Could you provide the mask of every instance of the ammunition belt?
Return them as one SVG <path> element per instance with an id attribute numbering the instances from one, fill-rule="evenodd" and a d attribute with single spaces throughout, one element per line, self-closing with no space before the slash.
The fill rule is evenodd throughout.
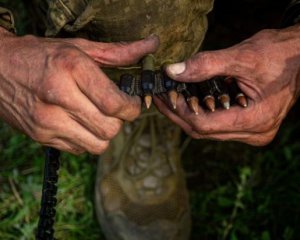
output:
<path id="1" fill-rule="evenodd" d="M 237 104 L 243 107 L 247 107 L 247 100 L 244 94 L 238 86 L 234 78 L 226 77 L 217 77 L 198 83 L 186 83 L 178 82 L 172 79 L 163 71 L 158 71 L 150 73 L 147 69 L 147 72 L 142 72 L 140 76 L 134 76 L 130 74 L 125 74 L 121 75 L 119 83 L 119 89 L 131 96 L 140 96 L 141 98 L 145 98 L 145 96 L 151 96 L 165 94 L 169 93 L 173 91 L 184 96 L 188 103 L 191 98 L 193 98 L 198 101 L 200 106 L 207 110 L 214 111 L 216 107 L 222 107 L 229 110 L 231 104 L 232 105 Z M 210 104 L 206 101 L 210 100 Z M 176 108 L 174 104 L 171 104 Z"/>
<path id="2" fill-rule="evenodd" d="M 221 106 L 226 109 L 229 109 L 231 105 L 236 103 L 243 107 L 247 107 L 248 103 L 245 95 L 239 87 L 235 79 L 231 77 L 224 77 L 220 76 L 198 83 L 184 83 L 175 81 L 168 76 L 163 69 L 159 71 L 155 71 L 155 58 L 152 54 L 145 56 L 142 62 L 141 73 L 139 76 L 134 76 L 130 74 L 125 74 L 121 75 L 119 83 L 119 89 L 131 96 L 139 96 L 143 98 L 147 108 L 150 108 L 153 95 L 168 94 L 170 102 L 174 109 L 176 109 L 176 105 L 178 94 L 182 94 L 185 98 L 191 110 L 196 114 L 198 114 L 200 105 L 205 108 L 213 112 L 214 112 L 216 108 Z"/>

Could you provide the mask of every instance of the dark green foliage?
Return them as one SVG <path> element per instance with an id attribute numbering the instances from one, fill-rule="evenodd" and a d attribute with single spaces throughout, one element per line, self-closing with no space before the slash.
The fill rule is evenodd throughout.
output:
<path id="1" fill-rule="evenodd" d="M 193 163 L 186 160 L 186 169 L 193 169 L 193 173 L 189 174 L 188 181 L 191 192 L 192 211 L 194 227 L 192 239 L 232 239 L 253 240 L 259 239 L 263 240 L 274 239 L 300 239 L 299 219 L 300 213 L 300 141 L 296 139 L 300 129 L 300 124 L 289 121 L 281 130 L 273 144 L 263 148 L 256 148 L 236 143 L 222 143 L 202 142 L 202 149 L 199 153 L 199 142 L 193 142 L 186 151 L 186 159 L 194 159 Z"/>

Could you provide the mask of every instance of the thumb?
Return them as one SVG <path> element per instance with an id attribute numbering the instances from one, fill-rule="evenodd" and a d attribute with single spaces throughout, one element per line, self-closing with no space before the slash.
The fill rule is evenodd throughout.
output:
<path id="1" fill-rule="evenodd" d="M 177 63 L 168 65 L 166 68 L 167 73 L 172 79 L 183 82 L 197 82 L 207 80 L 213 77 L 218 76 L 236 76 L 236 70 L 239 69 L 239 64 L 236 60 L 234 52 L 230 50 L 219 50 L 217 51 L 212 51 L 202 52 L 195 55 L 189 59 L 184 62 Z"/>
<path id="2" fill-rule="evenodd" d="M 144 56 L 148 54 L 153 53 L 158 49 L 160 42 L 158 36 L 154 35 L 150 35 L 150 36 L 142 40 L 131 42 L 107 43 L 98 42 L 94 42 L 82 39 L 72 39 L 72 44 L 79 48 L 87 54 L 102 66 L 107 66 L 111 67 L 118 66 L 124 66 L 136 63 Z"/>

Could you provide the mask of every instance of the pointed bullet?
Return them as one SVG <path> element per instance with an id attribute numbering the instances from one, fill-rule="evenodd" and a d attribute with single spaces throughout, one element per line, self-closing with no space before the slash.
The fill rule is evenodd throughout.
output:
<path id="1" fill-rule="evenodd" d="M 222 95 L 218 97 L 218 98 L 220 102 L 224 109 L 225 108 L 227 110 L 231 109 L 230 108 L 230 98 L 228 94 L 222 94 Z"/>
<path id="2" fill-rule="evenodd" d="M 193 96 L 189 98 L 188 97 L 187 102 L 191 110 L 197 115 L 199 115 L 199 101 L 197 97 Z"/>
<path id="3" fill-rule="evenodd" d="M 152 96 L 148 95 L 147 95 L 144 97 L 144 101 L 147 109 L 150 109 L 152 102 Z"/>
<path id="4" fill-rule="evenodd" d="M 207 108 L 212 112 L 216 111 L 215 110 L 215 98 L 213 96 L 209 95 L 205 97 L 204 100 L 203 100 Z"/>
<path id="5" fill-rule="evenodd" d="M 147 108 L 148 110 L 151 106 L 152 102 L 152 95 L 154 94 L 155 78 L 155 59 L 153 55 L 148 55 L 144 57 L 142 64 L 141 80 L 140 85 L 141 83 L 142 94 L 144 97 L 144 101 Z"/>
<path id="6" fill-rule="evenodd" d="M 245 108 L 248 106 L 248 102 L 246 96 L 242 93 L 241 93 L 236 96 L 236 100 L 238 104 Z"/>
<path id="7" fill-rule="evenodd" d="M 168 92 L 169 99 L 173 107 L 173 109 L 176 109 L 177 105 L 178 93 L 174 90 L 172 90 Z"/>
<path id="8" fill-rule="evenodd" d="M 230 94 L 230 95 L 234 97 L 236 102 L 241 106 L 245 108 L 248 106 L 248 102 L 247 98 L 238 85 L 236 80 L 232 77 L 227 77 L 225 80 L 229 86 Z"/>

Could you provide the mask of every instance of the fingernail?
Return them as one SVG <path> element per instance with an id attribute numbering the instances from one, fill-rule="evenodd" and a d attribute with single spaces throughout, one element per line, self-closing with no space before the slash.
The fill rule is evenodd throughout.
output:
<path id="1" fill-rule="evenodd" d="M 178 75 L 183 73 L 186 69 L 186 65 L 185 62 L 180 62 L 182 63 L 178 63 L 172 64 L 167 66 L 167 70 L 170 74 L 174 75 Z"/>

